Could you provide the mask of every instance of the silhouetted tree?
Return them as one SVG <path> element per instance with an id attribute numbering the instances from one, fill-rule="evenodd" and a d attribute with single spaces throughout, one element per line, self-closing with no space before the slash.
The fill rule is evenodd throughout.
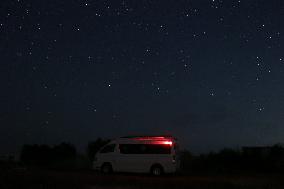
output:
<path id="1" fill-rule="evenodd" d="M 220 152 L 216 154 L 217 164 L 219 167 L 221 171 L 226 172 L 232 172 L 238 169 L 241 161 L 241 152 L 237 150 L 226 148 L 220 151 Z"/>
<path id="2" fill-rule="evenodd" d="M 49 166 L 58 161 L 61 161 L 71 159 L 76 157 L 76 150 L 74 146 L 70 144 L 66 143 L 61 143 L 61 144 L 51 147 L 47 145 L 36 145 L 38 144 L 32 145 L 24 145 L 22 148 L 20 158 L 23 163 L 27 165 L 40 166 Z"/>
<path id="3" fill-rule="evenodd" d="M 282 145 L 278 144 L 275 144 L 275 145 L 271 147 L 270 157 L 273 161 L 274 160 L 278 161 L 283 159 L 284 157 L 284 147 L 283 149 Z"/>
<path id="4" fill-rule="evenodd" d="M 179 155 L 180 155 L 180 167 L 182 171 L 186 171 L 186 172 L 190 170 L 191 170 L 192 166 L 192 163 L 193 157 L 190 151 L 186 150 L 182 151 L 181 151 Z"/>
<path id="5" fill-rule="evenodd" d="M 20 157 L 22 162 L 23 162 L 28 165 L 36 165 L 45 166 L 49 164 L 50 163 L 50 159 L 52 159 L 52 150 L 49 146 L 45 145 L 24 145 L 22 149 Z"/>
<path id="6" fill-rule="evenodd" d="M 279 172 L 283 172 L 284 168 L 284 150 L 283 146 L 279 144 L 275 144 L 275 145 L 271 147 L 271 150 L 267 160 L 268 161 L 266 166 L 269 171 Z"/>
<path id="7" fill-rule="evenodd" d="M 53 151 L 55 159 L 59 160 L 70 159 L 75 158 L 77 154 L 76 149 L 72 144 L 66 143 L 62 142 L 64 143 L 58 144 L 60 145 L 56 145 L 53 147 Z"/>

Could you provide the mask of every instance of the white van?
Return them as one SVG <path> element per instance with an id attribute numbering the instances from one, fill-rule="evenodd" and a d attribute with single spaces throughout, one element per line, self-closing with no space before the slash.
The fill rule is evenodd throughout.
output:
<path id="1" fill-rule="evenodd" d="M 127 172 L 146 173 L 150 173 L 154 175 L 160 175 L 164 173 L 172 173 L 176 172 L 179 166 L 178 156 L 178 149 L 177 140 L 171 136 L 131 136 L 127 137 L 122 137 L 112 141 L 106 145 L 96 154 L 95 159 L 93 163 L 93 168 L 102 171 L 103 173 L 118 172 Z"/>

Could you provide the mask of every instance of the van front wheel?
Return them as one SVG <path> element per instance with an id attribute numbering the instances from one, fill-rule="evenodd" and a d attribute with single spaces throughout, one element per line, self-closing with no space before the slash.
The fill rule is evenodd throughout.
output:
<path id="1" fill-rule="evenodd" d="M 153 165 L 151 168 L 151 174 L 154 176 L 161 176 L 163 174 L 163 170 L 162 166 L 158 165 Z"/>
<path id="2" fill-rule="evenodd" d="M 112 173 L 113 169 L 112 171 L 112 167 L 110 163 L 104 163 L 101 168 L 101 172 L 104 174 L 108 174 Z"/>

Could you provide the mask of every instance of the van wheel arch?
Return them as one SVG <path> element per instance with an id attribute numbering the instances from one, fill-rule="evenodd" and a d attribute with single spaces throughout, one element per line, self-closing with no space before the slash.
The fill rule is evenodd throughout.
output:
<path id="1" fill-rule="evenodd" d="M 150 169 L 150 171 L 151 175 L 156 176 L 160 176 L 164 174 L 164 169 L 162 165 L 158 163 L 156 163 L 152 165 Z"/>

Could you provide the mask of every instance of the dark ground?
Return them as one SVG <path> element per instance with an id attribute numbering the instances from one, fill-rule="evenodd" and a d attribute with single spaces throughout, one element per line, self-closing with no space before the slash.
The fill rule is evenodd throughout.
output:
<path id="1" fill-rule="evenodd" d="M 245 174 L 239 175 L 168 175 L 156 178 L 148 175 L 119 174 L 105 175 L 89 171 L 66 171 L 34 170 L 16 169 L 18 170 L 2 171 L 1 173 L 0 188 L 7 189 L 13 188 L 22 189 L 75 189 L 79 188 L 88 189 L 108 189 L 113 188 L 117 189 L 128 188 L 140 189 L 143 188 L 170 189 L 180 188 L 203 189 L 214 189 L 212 188 L 222 189 L 284 189 L 284 175 Z"/>

